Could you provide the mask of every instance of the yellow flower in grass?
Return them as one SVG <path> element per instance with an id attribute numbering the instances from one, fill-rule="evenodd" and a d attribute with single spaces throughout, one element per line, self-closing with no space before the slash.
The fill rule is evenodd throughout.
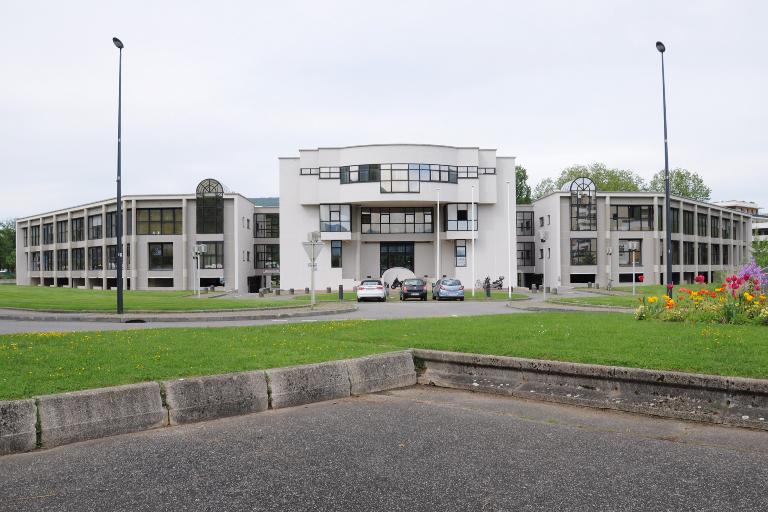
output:
<path id="1" fill-rule="evenodd" d="M 744 292 L 744 294 L 743 295 L 746 300 L 751 302 L 754 298 L 755 297 L 748 292 Z"/>
<path id="2" fill-rule="evenodd" d="M 654 296 L 652 296 L 647 299 L 649 303 L 654 303 L 658 301 L 658 297 Z"/>

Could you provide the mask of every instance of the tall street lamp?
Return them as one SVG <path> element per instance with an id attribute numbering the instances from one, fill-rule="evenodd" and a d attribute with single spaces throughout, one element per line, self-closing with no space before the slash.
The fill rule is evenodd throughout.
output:
<path id="1" fill-rule="evenodd" d="M 668 143 L 667 126 L 666 103 L 665 81 L 664 58 L 665 46 L 662 42 L 656 41 L 656 48 L 661 54 L 662 83 L 663 101 L 664 141 L 665 175 L 665 234 L 666 270 L 665 274 L 668 292 L 671 297 L 673 287 L 672 270 L 671 215 L 670 184 L 668 157 Z"/>
<path id="2" fill-rule="evenodd" d="M 119 51 L 118 113 L 117 157 L 117 175 L 116 184 L 117 188 L 116 205 L 116 266 L 117 272 L 116 276 L 117 286 L 117 314 L 123 314 L 124 310 L 123 303 L 123 259 L 122 236 L 122 213 L 121 190 L 121 92 L 122 70 L 122 50 L 124 47 L 123 43 L 117 37 L 113 37 L 112 41 Z"/>

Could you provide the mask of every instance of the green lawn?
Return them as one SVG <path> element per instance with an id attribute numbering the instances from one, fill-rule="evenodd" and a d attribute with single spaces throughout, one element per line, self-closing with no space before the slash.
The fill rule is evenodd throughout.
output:
<path id="1" fill-rule="evenodd" d="M 521 314 L 474 317 L 304 323 L 249 327 L 160 329 L 79 333 L 38 333 L 0 336 L 0 399 L 11 399 L 51 393 L 152 380 L 285 366 L 360 356 L 412 347 L 626 366 L 676 370 L 714 374 L 768 378 L 768 328 L 761 326 L 712 325 L 648 321 L 638 322 L 630 316 L 607 313 L 527 313 Z"/>
<path id="2" fill-rule="evenodd" d="M 631 294 L 632 288 L 625 286 L 614 288 L 613 292 L 619 292 L 615 294 L 610 294 L 600 291 L 592 291 L 589 297 L 550 297 L 549 302 L 565 304 L 570 304 L 590 306 L 609 306 L 633 308 L 638 306 L 641 298 L 646 297 L 655 296 L 660 297 L 668 292 L 664 285 L 643 285 L 636 287 L 636 296 Z M 697 290 L 703 288 L 713 288 L 715 285 L 683 285 L 682 288 Z M 677 293 L 680 287 L 676 286 L 673 293 Z"/>
<path id="3" fill-rule="evenodd" d="M 115 291 L 21 286 L 2 286 L 0 290 L 0 307 L 42 310 L 113 312 L 115 308 L 116 295 Z M 198 300 L 191 291 L 126 291 L 124 297 L 125 311 L 190 311 L 199 310 L 203 311 L 298 306 L 303 304 L 283 300 L 265 299 L 240 299 L 210 298 L 204 294 Z"/>

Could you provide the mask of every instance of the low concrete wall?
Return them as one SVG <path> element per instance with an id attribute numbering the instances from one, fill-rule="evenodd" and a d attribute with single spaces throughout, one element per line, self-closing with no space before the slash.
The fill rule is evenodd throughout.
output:
<path id="1" fill-rule="evenodd" d="M 159 384 L 155 382 L 144 383 L 38 397 L 42 447 L 50 447 L 85 440 L 150 429 L 167 425 L 167 414 L 162 404 Z"/>
<path id="2" fill-rule="evenodd" d="M 404 352 L 389 353 L 356 359 L 346 361 L 349 375 L 350 391 L 352 395 L 358 395 L 414 385 L 418 382 L 411 351 L 402 351 Z"/>
<path id="3" fill-rule="evenodd" d="M 502 394 L 532 399 L 619 410 L 682 419 L 757 428 L 768 431 L 768 381 L 762 380 L 690 374 L 685 373 L 493 356 L 423 350 L 413 350 L 416 365 L 420 372 L 418 383 Z"/>
<path id="4" fill-rule="evenodd" d="M 341 398 L 350 396 L 350 383 L 346 361 L 335 361 L 324 363 L 270 370 L 266 371 L 270 389 L 270 406 L 275 409 L 300 405 L 315 402 Z"/>
<path id="5" fill-rule="evenodd" d="M 31 399 L 12 401 L 0 401 L 0 455 L 31 450 L 36 447 L 36 408 L 35 401 Z"/>
<path id="6" fill-rule="evenodd" d="M 263 411 L 268 408 L 268 395 L 266 379 L 264 371 L 255 371 L 166 381 L 161 382 L 169 415 L 170 425 L 182 424 Z"/>

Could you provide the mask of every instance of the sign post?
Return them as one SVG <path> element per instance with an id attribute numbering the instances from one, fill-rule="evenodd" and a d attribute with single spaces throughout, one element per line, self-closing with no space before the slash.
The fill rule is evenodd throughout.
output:
<path id="1" fill-rule="evenodd" d="M 308 256 L 310 261 L 308 265 L 310 268 L 310 285 L 311 301 L 310 306 L 312 309 L 316 305 L 315 288 L 315 271 L 317 267 L 316 260 L 323 248 L 324 244 L 320 239 L 320 232 L 316 231 L 308 233 L 308 241 L 302 243 L 304 249 Z"/>
<path id="2" fill-rule="evenodd" d="M 193 246 L 194 253 L 194 257 L 196 261 L 195 284 L 196 291 L 198 299 L 200 296 L 200 280 L 199 276 L 200 268 L 200 259 L 203 254 L 207 253 L 207 245 L 203 244 L 197 244 Z"/>

